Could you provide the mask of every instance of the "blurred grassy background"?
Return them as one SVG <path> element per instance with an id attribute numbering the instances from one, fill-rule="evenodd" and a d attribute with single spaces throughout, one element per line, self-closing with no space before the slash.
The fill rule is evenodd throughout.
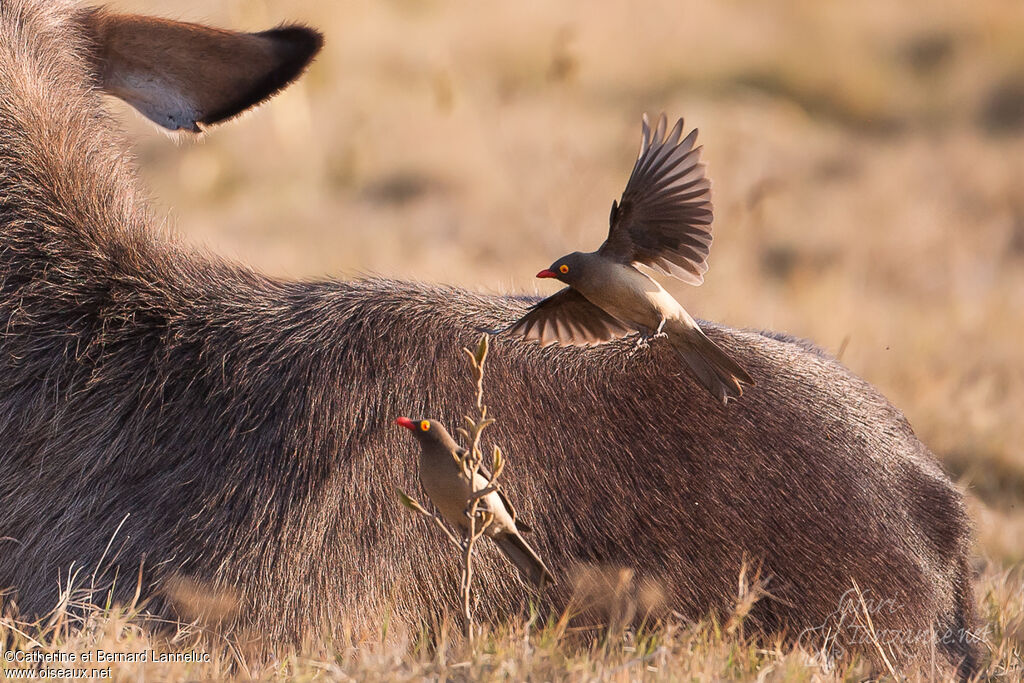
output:
<path id="1" fill-rule="evenodd" d="M 595 247 L 603 238 L 610 204 L 623 188 L 638 146 L 640 113 L 665 111 L 699 127 L 715 189 L 716 237 L 705 286 L 671 285 L 692 314 L 735 326 L 776 329 L 812 339 L 883 390 L 908 416 L 920 435 L 970 491 L 981 553 L 1003 566 L 1024 561 L 1024 5 L 1014 0 L 821 3 L 816 0 L 655 2 L 522 0 L 518 2 L 243 0 L 117 0 L 113 7 L 255 31 L 289 19 L 323 30 L 328 46 L 303 81 L 245 120 L 218 128 L 196 144 L 174 145 L 134 114 L 123 113 L 156 205 L 188 239 L 273 274 L 294 277 L 352 277 L 367 273 L 454 283 L 483 291 L 551 292 L 531 275 L 567 250 Z"/>

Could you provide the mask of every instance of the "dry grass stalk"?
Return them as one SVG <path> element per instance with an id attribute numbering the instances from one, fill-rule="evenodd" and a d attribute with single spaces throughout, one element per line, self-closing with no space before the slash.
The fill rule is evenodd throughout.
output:
<path id="1" fill-rule="evenodd" d="M 458 461 L 465 475 L 471 483 L 472 494 L 467 502 L 465 514 L 468 520 L 468 527 L 461 536 L 452 530 L 436 512 L 429 511 L 416 500 L 403 491 L 398 491 L 400 502 L 406 507 L 432 521 L 461 552 L 461 569 L 460 590 L 464 632 L 467 639 L 473 639 L 473 604 L 472 587 L 474 554 L 476 543 L 485 532 L 494 519 L 488 511 L 480 509 L 480 501 L 491 493 L 500 490 L 499 479 L 506 463 L 500 447 L 494 446 L 492 453 L 492 470 L 489 484 L 480 490 L 472 487 L 482 466 L 483 456 L 480 443 L 482 433 L 494 420 L 488 417 L 488 409 L 483 400 L 483 383 L 485 364 L 489 348 L 489 336 L 483 334 L 475 350 L 463 349 L 469 357 L 476 394 L 475 405 L 478 417 L 465 416 L 466 427 L 456 430 L 470 444 Z M 515 511 L 509 505 L 511 515 L 515 518 Z"/>
<path id="2" fill-rule="evenodd" d="M 852 583 L 860 604 L 865 619 L 865 623 L 871 642 L 878 652 L 885 667 L 894 680 L 900 680 L 886 652 L 885 648 L 880 641 L 878 637 L 871 618 L 870 611 L 863 594 L 856 581 L 852 579 Z"/>

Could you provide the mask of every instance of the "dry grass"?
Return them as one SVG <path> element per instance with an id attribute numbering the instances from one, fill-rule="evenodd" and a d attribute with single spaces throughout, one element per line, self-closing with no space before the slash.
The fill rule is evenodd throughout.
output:
<path id="1" fill-rule="evenodd" d="M 472 648 L 463 637 L 456 617 L 433 633 L 395 632 L 386 628 L 381 641 L 347 639 L 300 648 L 282 647 L 270 656 L 193 623 L 169 625 L 148 623 L 143 607 L 111 608 L 91 607 L 72 598 L 38 623 L 26 624 L 9 617 L 0 621 L 0 651 L 46 653 L 107 653 L 150 653 L 150 662 L 50 664 L 46 666 L 99 668 L 117 680 L 241 680 L 283 678 L 295 680 L 453 680 L 464 681 L 548 680 L 669 681 L 682 680 L 761 681 L 852 681 L 870 679 L 893 680 L 887 665 L 858 656 L 847 657 L 837 665 L 823 653 L 745 637 L 741 625 L 749 605 L 749 594 L 739 592 L 734 613 L 721 620 L 711 618 L 696 624 L 671 619 L 637 629 L 614 626 L 575 631 L 566 628 L 564 618 L 545 623 L 525 619 L 516 623 L 485 627 L 477 633 Z M 1019 680 L 1024 676 L 1024 609 L 1020 603 L 1024 584 L 1019 571 L 985 575 L 978 586 L 987 658 L 984 679 Z M 940 660 L 898 671 L 907 680 L 948 680 L 952 673 Z M 622 611 L 638 607 L 611 590 L 604 597 Z M 40 666 L 27 663 L 0 663 L 0 669 L 9 679 L 15 671 Z M 152 661 L 166 655 L 200 654 L 200 661 Z"/>
<path id="2" fill-rule="evenodd" d="M 987 622 L 998 628 L 998 661 L 1021 642 L 1022 604 L 1019 580 L 999 584 L 999 574 L 1024 561 L 1024 121 L 1024 8 L 1014 0 L 878 3 L 658 1 L 638 5 L 625 0 L 489 3 L 220 0 L 116 1 L 115 6 L 254 30 L 287 18 L 302 20 L 326 31 L 329 46 L 305 80 L 247 119 L 219 129 L 197 144 L 174 145 L 125 112 L 147 184 L 184 238 L 280 275 L 349 277 L 364 273 L 450 282 L 489 291 L 540 291 L 530 275 L 567 250 L 597 245 L 637 147 L 640 112 L 666 111 L 700 127 L 716 191 L 716 236 L 707 283 L 699 289 L 672 288 L 694 314 L 738 326 L 783 330 L 815 340 L 884 391 L 907 414 L 918 433 L 971 492 Z M 472 658 L 454 642 L 429 652 L 415 636 L 340 647 L 322 659 L 308 655 L 250 671 L 227 655 L 211 668 L 145 669 L 146 675 L 170 678 L 216 676 L 230 665 L 237 672 L 338 677 L 609 677 L 814 678 L 822 671 L 804 667 L 804 654 L 763 652 L 705 624 L 661 630 L 648 638 L 578 653 L 565 651 L 546 628 L 509 627 Z M 51 649 L 146 638 L 116 614 L 85 633 L 46 644 Z"/>

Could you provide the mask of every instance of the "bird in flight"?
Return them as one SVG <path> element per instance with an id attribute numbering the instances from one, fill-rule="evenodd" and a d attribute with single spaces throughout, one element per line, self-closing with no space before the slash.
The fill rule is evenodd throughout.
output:
<path id="1" fill-rule="evenodd" d="M 592 345 L 639 333 L 638 344 L 646 345 L 649 339 L 666 338 L 698 381 L 723 403 L 742 394 L 742 386 L 755 384 L 749 374 L 703 332 L 698 324 L 663 286 L 637 268 L 642 265 L 694 285 L 702 284 L 712 240 L 711 184 L 700 161 L 700 147 L 695 147 L 697 129 L 682 137 L 684 123 L 681 118 L 669 132 L 664 114 L 653 131 L 644 115 L 640 154 L 620 200 L 612 204 L 608 238 L 595 252 L 571 252 L 537 274 L 537 278 L 554 278 L 569 286 L 532 306 L 524 316 L 508 328 L 508 333 L 545 344 Z"/>

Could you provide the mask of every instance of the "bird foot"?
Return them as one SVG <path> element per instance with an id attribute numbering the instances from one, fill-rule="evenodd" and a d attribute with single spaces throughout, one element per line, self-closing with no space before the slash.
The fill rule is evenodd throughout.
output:
<path id="1" fill-rule="evenodd" d="M 648 348 L 651 341 L 663 338 L 668 338 L 668 334 L 661 331 L 655 332 L 642 332 L 639 334 L 635 344 L 637 348 Z"/>
<path id="2" fill-rule="evenodd" d="M 637 337 L 627 357 L 630 358 L 634 357 L 639 351 L 649 349 L 649 341 L 651 336 L 640 333 Z"/>
<path id="3" fill-rule="evenodd" d="M 636 353 L 642 350 L 646 350 L 649 346 L 649 341 L 650 337 L 646 335 L 641 334 L 637 336 L 631 351 L 631 355 Z"/>
<path id="4" fill-rule="evenodd" d="M 626 358 L 631 358 L 641 351 L 649 349 L 651 341 L 663 338 L 668 338 L 667 333 L 660 331 L 655 332 L 642 332 L 638 334 L 634 343 L 633 347 Z"/>

